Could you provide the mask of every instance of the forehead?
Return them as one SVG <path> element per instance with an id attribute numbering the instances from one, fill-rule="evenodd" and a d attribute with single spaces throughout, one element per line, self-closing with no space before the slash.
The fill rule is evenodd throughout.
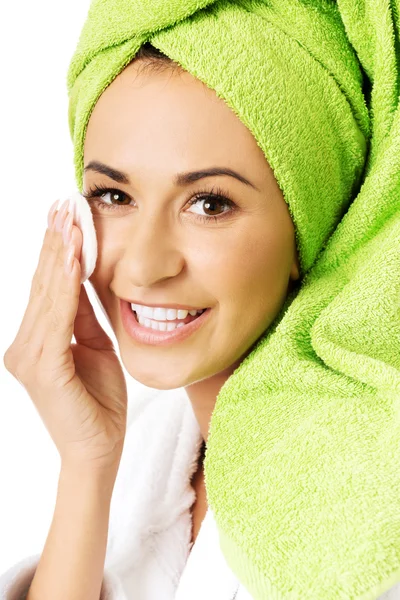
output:
<path id="1" fill-rule="evenodd" d="M 86 134 L 84 150 L 86 163 L 94 158 L 121 164 L 120 157 L 127 157 L 138 164 L 147 160 L 177 160 L 182 170 L 196 162 L 207 164 L 229 160 L 236 164 L 254 163 L 255 159 L 266 161 L 252 134 L 228 105 L 203 83 L 182 69 L 145 69 L 137 62 L 128 66 L 106 89 L 98 100 L 90 117 Z"/>

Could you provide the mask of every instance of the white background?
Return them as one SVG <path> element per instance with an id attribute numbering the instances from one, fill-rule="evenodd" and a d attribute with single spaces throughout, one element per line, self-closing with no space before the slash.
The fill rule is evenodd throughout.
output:
<path id="1" fill-rule="evenodd" d="M 58 452 L 25 388 L 4 368 L 3 355 L 15 337 L 24 314 L 46 227 L 48 210 L 56 199 L 67 196 L 76 189 L 73 166 L 73 148 L 68 127 L 68 100 L 66 82 L 67 71 L 89 8 L 89 0 L 69 0 L 65 2 L 21 0 L 17 2 L 3 2 L 0 11 L 1 32 L 0 41 L 0 109 L 1 121 L 0 146 L 1 184 L 0 249 L 1 253 L 0 400 L 0 574 L 25 556 L 40 553 L 46 540 L 54 509 L 60 463 Z M 84 283 L 100 322 L 110 336 L 115 339 L 88 283 Z M 128 376 L 127 380 L 129 391 L 140 389 L 141 385 Z"/>

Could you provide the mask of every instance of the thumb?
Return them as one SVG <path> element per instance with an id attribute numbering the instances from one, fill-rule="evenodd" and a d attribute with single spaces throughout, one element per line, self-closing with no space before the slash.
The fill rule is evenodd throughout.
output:
<path id="1" fill-rule="evenodd" d="M 98 321 L 91 303 L 89 299 L 83 283 L 81 286 L 78 307 L 74 324 L 74 335 L 77 343 L 87 346 L 94 349 L 99 349 L 110 350 L 114 349 L 114 343 L 104 330 Z"/>

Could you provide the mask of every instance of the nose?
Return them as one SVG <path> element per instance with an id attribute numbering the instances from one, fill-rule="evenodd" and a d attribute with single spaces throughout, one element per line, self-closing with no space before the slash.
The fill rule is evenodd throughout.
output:
<path id="1" fill-rule="evenodd" d="M 124 251 L 119 266 L 122 271 L 124 279 L 129 281 L 132 286 L 149 288 L 159 282 L 177 276 L 184 267 L 184 257 L 181 250 L 178 233 L 168 221 L 167 216 L 160 214 L 152 215 L 148 213 L 141 215 L 137 213 L 133 219 L 128 238 L 124 240 Z"/>

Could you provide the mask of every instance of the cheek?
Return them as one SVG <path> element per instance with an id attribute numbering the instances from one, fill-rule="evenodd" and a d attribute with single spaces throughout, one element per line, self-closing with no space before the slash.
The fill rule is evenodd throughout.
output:
<path id="1" fill-rule="evenodd" d="M 126 232 L 126 228 L 123 227 L 122 219 L 111 219 L 97 214 L 93 214 L 98 247 L 98 253 L 95 273 L 103 273 L 111 268 L 117 260 L 123 249 Z"/>
<path id="2" fill-rule="evenodd" d="M 227 331 L 235 330 L 237 343 L 247 348 L 249 342 L 253 343 L 272 322 L 278 313 L 286 297 L 291 264 L 291 239 L 286 229 L 278 230 L 266 227 L 265 222 L 263 227 L 252 227 L 235 231 L 235 236 L 220 236 L 218 245 L 211 245 L 203 249 L 202 277 L 207 284 L 207 288 L 221 307 L 222 322 Z"/>
<path id="3" fill-rule="evenodd" d="M 236 228 L 234 233 L 221 230 L 220 235 L 197 248 L 196 254 L 192 256 L 195 274 L 201 273 L 208 290 L 212 290 L 217 301 L 226 302 L 237 304 L 260 300 L 264 305 L 270 301 L 273 306 L 275 298 L 280 298 L 282 292 L 287 286 L 291 265 L 291 239 L 286 230 L 279 231 L 268 228 L 264 226 Z"/>
<path id="4" fill-rule="evenodd" d="M 96 264 L 95 268 L 89 280 L 93 286 L 103 306 L 109 314 L 112 309 L 112 295 L 109 287 L 114 277 L 115 269 L 121 250 L 121 237 L 116 230 L 118 227 L 110 225 L 110 220 L 94 214 L 94 222 L 96 230 L 97 244 L 98 250 Z"/>

